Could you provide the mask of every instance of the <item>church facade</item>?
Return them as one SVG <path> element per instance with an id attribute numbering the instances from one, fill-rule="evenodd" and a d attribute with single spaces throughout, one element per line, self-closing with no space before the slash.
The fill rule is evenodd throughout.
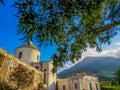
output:
<path id="1" fill-rule="evenodd" d="M 39 60 L 40 56 L 40 52 L 35 45 L 32 44 L 32 42 L 28 43 L 30 44 L 26 44 L 19 47 L 15 49 L 15 56 L 12 55 L 5 51 L 6 50 L 0 49 L 0 78 L 1 78 L 9 82 L 11 86 L 16 87 L 17 87 L 18 84 L 17 79 L 13 80 L 10 79 L 10 75 L 15 71 L 13 70 L 17 70 L 16 67 L 20 67 L 18 68 L 24 67 L 27 73 L 26 72 L 26 77 L 28 72 L 29 74 L 30 72 L 31 76 L 27 76 L 31 79 L 27 80 L 31 83 L 26 87 L 19 87 L 19 90 L 100 90 L 99 81 L 98 83 L 98 78 L 93 76 L 89 76 L 81 74 L 77 74 L 68 78 L 60 79 L 57 78 L 57 73 L 53 74 L 52 73 L 52 67 L 53 69 L 52 61 L 44 62 L 40 62 Z M 16 74 L 15 72 L 14 74 Z M 24 75 L 23 77 L 25 77 Z M 26 80 L 25 78 L 24 80 Z M 19 69 L 18 70 L 19 72 Z M 32 81 L 29 81 L 30 80 Z"/>
<path id="2" fill-rule="evenodd" d="M 97 77 L 93 76 L 89 76 L 85 74 L 87 73 L 78 73 L 73 76 L 67 78 L 59 79 L 58 82 L 58 90 L 100 90 L 99 82 Z"/>

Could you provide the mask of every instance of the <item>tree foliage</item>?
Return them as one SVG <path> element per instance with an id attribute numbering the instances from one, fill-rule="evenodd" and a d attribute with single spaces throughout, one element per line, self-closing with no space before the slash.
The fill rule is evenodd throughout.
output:
<path id="1" fill-rule="evenodd" d="M 17 85 L 16 90 L 24 88 L 29 87 L 30 84 L 32 84 L 34 76 L 34 72 L 31 71 L 31 72 L 27 70 L 28 69 L 23 66 L 23 65 L 19 65 L 15 68 L 14 69 L 10 74 L 10 81 L 13 81 L 17 83 Z"/>
<path id="2" fill-rule="evenodd" d="M 1 2 L 4 6 L 5 5 L 4 2 L 4 0 L 0 0 L 0 4 Z"/>
<path id="3" fill-rule="evenodd" d="M 13 6 L 18 9 L 16 15 L 19 19 L 19 23 L 17 27 L 18 31 L 18 34 L 22 34 L 23 38 L 22 39 L 27 41 L 29 39 L 37 41 L 39 45 L 51 45 L 55 44 L 57 47 L 57 52 L 53 55 L 52 60 L 53 58 L 54 70 L 52 71 L 55 71 L 57 66 L 62 66 L 64 62 L 69 61 L 75 62 L 75 60 L 79 60 L 80 57 L 81 59 L 81 54 L 85 51 L 87 47 L 94 48 L 96 48 L 97 51 L 101 51 L 101 45 L 106 43 L 110 44 L 110 39 L 116 35 L 119 29 L 118 25 L 120 24 L 120 1 L 118 0 L 16 0 L 16 1 Z"/>
<path id="4" fill-rule="evenodd" d="M 117 71 L 115 73 L 115 77 L 114 82 L 115 80 L 117 84 L 120 85 L 120 66 Z"/>

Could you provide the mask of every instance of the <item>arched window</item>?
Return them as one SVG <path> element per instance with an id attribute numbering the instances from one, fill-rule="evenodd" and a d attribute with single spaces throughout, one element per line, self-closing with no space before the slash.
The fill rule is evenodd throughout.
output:
<path id="1" fill-rule="evenodd" d="M 22 52 L 19 52 L 18 58 L 21 58 L 22 56 Z"/>
<path id="2" fill-rule="evenodd" d="M 96 90 L 98 90 L 98 84 L 96 83 L 95 82 Z"/>
<path id="3" fill-rule="evenodd" d="M 44 71 L 44 85 L 46 82 L 46 68 Z"/>
<path id="4" fill-rule="evenodd" d="M 89 86 L 90 90 L 92 90 L 92 83 L 89 83 Z"/>
<path id="5" fill-rule="evenodd" d="M 2 67 L 3 62 L 5 58 L 6 57 L 1 54 L 0 55 L 0 67 Z"/>
<path id="6" fill-rule="evenodd" d="M 37 61 L 39 61 L 39 55 L 37 55 Z"/>
<path id="7" fill-rule="evenodd" d="M 75 89 L 78 89 L 78 86 L 76 82 L 74 85 Z"/>
<path id="8" fill-rule="evenodd" d="M 44 85 L 46 82 L 46 73 L 44 71 Z"/>
<path id="9" fill-rule="evenodd" d="M 65 85 L 63 85 L 63 90 L 66 90 Z"/>

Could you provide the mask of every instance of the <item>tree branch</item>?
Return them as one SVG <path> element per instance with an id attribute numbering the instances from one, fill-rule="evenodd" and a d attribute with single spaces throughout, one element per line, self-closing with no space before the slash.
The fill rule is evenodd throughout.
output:
<path id="1" fill-rule="evenodd" d="M 101 33 L 106 31 L 112 28 L 113 27 L 118 26 L 116 25 L 120 25 L 120 20 L 119 22 L 115 22 L 106 26 L 98 28 L 97 28 L 91 31 L 94 32 Z"/>
<path id="2" fill-rule="evenodd" d="M 4 0 L 0 0 L 0 4 L 1 3 L 5 6 Z"/>

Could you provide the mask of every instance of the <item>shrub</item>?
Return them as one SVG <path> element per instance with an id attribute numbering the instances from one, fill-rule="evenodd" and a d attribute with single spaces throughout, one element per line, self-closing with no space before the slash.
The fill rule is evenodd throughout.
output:
<path id="1" fill-rule="evenodd" d="M 120 90 L 120 86 L 103 86 L 102 85 L 101 90 Z"/>

